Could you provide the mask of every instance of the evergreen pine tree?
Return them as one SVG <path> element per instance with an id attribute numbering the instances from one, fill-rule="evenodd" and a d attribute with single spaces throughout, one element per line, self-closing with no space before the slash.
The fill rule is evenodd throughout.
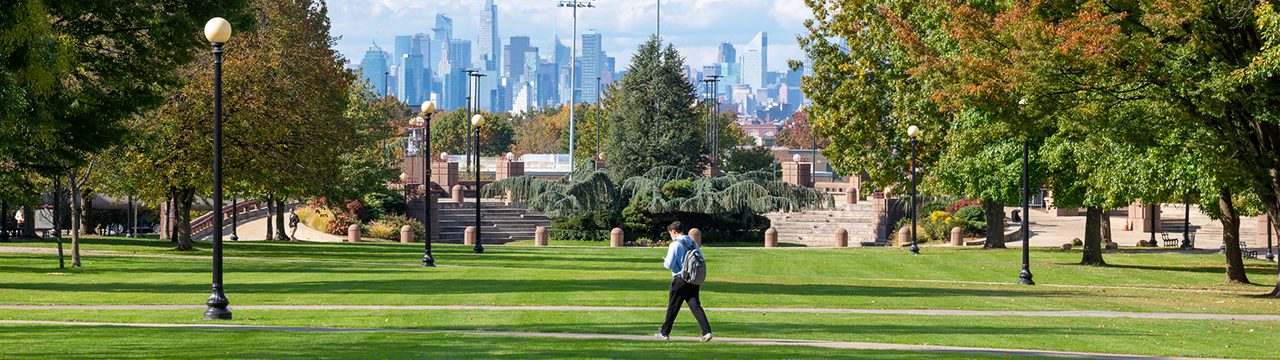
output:
<path id="1" fill-rule="evenodd" d="M 692 173 L 701 173 L 708 163 L 704 153 L 704 141 L 699 118 L 694 106 L 696 86 L 686 81 L 683 73 L 684 59 L 672 46 L 662 47 L 660 40 L 655 36 L 639 47 L 633 58 L 627 74 L 620 80 L 617 111 L 610 115 L 610 142 L 606 151 L 608 166 L 614 177 L 622 179 L 645 174 L 648 170 L 662 166 L 673 166 Z"/>

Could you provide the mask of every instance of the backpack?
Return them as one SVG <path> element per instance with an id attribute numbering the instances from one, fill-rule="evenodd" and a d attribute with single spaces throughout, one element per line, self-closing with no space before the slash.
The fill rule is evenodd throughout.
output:
<path id="1" fill-rule="evenodd" d="M 705 281 L 706 275 L 706 266 L 704 260 L 695 247 L 691 247 L 685 240 L 679 241 L 686 251 L 682 268 L 679 275 L 686 283 L 694 285 L 700 285 Z"/>

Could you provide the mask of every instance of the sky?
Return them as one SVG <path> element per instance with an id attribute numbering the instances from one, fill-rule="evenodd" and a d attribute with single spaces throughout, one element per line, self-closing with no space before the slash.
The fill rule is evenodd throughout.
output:
<path id="1" fill-rule="evenodd" d="M 663 41 L 672 44 L 686 57 L 686 63 L 695 67 L 716 63 L 719 43 L 732 42 L 740 51 L 759 31 L 767 32 L 769 39 L 769 71 L 784 71 L 788 60 L 803 56 L 794 38 L 804 31 L 803 21 L 813 16 L 802 0 L 666 0 L 661 3 L 661 26 Z M 473 53 L 478 51 L 477 45 L 483 0 L 328 0 L 333 35 L 339 37 L 337 50 L 350 61 L 357 64 L 374 41 L 386 51 L 390 52 L 394 35 L 429 33 L 436 13 L 442 13 L 454 19 L 454 37 L 473 41 Z M 596 0 L 594 8 L 579 9 L 578 35 L 594 30 L 603 34 L 605 53 L 618 59 L 617 71 L 625 69 L 635 48 L 655 32 L 657 20 L 657 0 Z M 567 47 L 573 34 L 573 9 L 556 7 L 560 0 L 494 0 L 498 8 L 499 34 L 505 46 L 511 36 L 530 36 L 532 45 L 539 48 L 541 57 L 547 57 L 551 42 L 557 35 Z"/>

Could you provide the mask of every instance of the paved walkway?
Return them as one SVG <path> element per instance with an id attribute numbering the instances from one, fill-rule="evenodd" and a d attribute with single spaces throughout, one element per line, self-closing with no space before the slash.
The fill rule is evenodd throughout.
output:
<path id="1" fill-rule="evenodd" d="M 936 316 L 1006 316 L 1039 317 L 1106 318 L 1188 320 L 1261 321 L 1280 321 L 1280 315 L 1254 314 L 1187 313 L 1155 313 L 1100 311 L 1018 311 L 996 310 L 947 310 L 925 309 L 853 309 L 831 308 L 758 308 L 726 307 L 728 308 L 706 308 L 714 312 L 751 312 L 842 314 L 905 315 Z M 446 310 L 487 311 L 588 311 L 608 312 L 631 311 L 666 311 L 661 307 L 607 307 L 585 306 L 491 306 L 455 305 L 244 305 L 232 307 L 236 309 L 265 310 L 386 310 L 415 311 Z M 205 305 L 0 305 L 0 310 L 159 310 L 204 309 Z"/>
<path id="2" fill-rule="evenodd" d="M 261 241 L 266 238 L 266 228 L 268 220 L 273 218 L 264 217 L 248 222 L 241 222 L 236 228 L 237 235 L 240 241 Z M 310 242 L 342 242 L 347 240 L 343 237 L 330 234 L 309 227 L 299 222 L 299 227 L 295 235 L 299 241 Z M 225 233 L 224 241 L 230 241 L 230 235 Z M 292 230 L 286 226 L 286 233 Z"/>
<path id="3" fill-rule="evenodd" d="M 345 328 L 321 327 L 254 326 L 248 325 L 205 324 L 137 323 L 0 320 L 0 324 L 19 325 L 99 326 L 196 329 L 343 333 L 389 332 L 394 333 L 439 334 L 577 339 L 630 341 L 660 341 L 652 336 L 585 333 L 562 333 L 507 331 L 453 330 Z M 716 338 L 714 342 L 748 345 L 781 346 L 799 346 L 840 349 L 936 352 L 943 353 L 1006 356 L 1030 356 L 1118 360 L 1161 359 L 1177 360 L 1194 358 L 1162 357 L 1098 353 L 967 347 L 856 342 L 744 338 Z M 692 337 L 670 337 L 676 341 L 698 341 Z"/>

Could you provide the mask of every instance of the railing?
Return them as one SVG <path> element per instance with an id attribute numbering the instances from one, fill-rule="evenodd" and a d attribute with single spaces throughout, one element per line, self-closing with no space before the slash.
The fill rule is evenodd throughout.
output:
<path id="1" fill-rule="evenodd" d="M 223 216 L 225 226 L 226 220 L 230 218 L 233 211 L 241 214 L 260 210 L 264 207 L 255 200 L 246 200 L 234 205 L 235 208 L 229 205 L 224 207 L 221 212 Z M 197 234 L 211 229 L 213 225 L 213 220 L 214 212 L 210 212 L 196 218 L 191 221 L 191 234 Z"/>

